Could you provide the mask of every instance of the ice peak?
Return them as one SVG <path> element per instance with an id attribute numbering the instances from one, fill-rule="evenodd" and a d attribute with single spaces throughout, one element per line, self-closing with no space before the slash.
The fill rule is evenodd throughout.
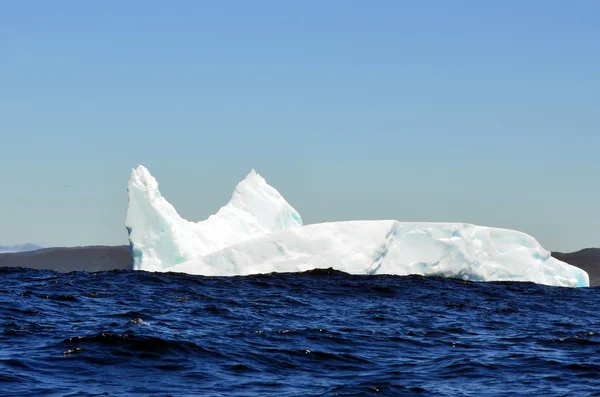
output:
<path id="1" fill-rule="evenodd" d="M 262 183 L 267 184 L 265 180 L 261 175 L 257 173 L 255 169 L 251 169 L 251 170 L 238 185 L 243 184 L 260 184 Z"/>
<path id="2" fill-rule="evenodd" d="M 139 164 L 137 168 L 132 169 L 130 176 L 129 183 L 129 188 L 133 185 L 137 185 L 142 186 L 148 190 L 158 191 L 158 183 L 154 177 L 150 173 L 147 168 Z"/>
<path id="3" fill-rule="evenodd" d="M 222 210 L 228 208 L 238 208 L 250 214 L 262 223 L 269 224 L 269 229 L 274 227 L 274 223 L 279 223 L 285 219 L 284 225 L 281 228 L 294 227 L 302 226 L 301 218 L 297 211 L 291 206 L 277 190 L 267 183 L 265 179 L 253 169 L 236 187 L 230 201 Z M 276 227 L 277 230 L 281 229 Z"/>
<path id="4" fill-rule="evenodd" d="M 150 178 L 154 179 L 150 173 L 147 168 L 142 165 L 138 165 L 138 167 L 132 169 L 132 171 L 131 175 L 134 176 L 141 178 Z"/>

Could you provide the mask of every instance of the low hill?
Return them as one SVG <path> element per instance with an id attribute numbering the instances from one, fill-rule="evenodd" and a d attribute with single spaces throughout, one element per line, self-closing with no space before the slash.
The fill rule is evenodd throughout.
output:
<path id="1" fill-rule="evenodd" d="M 33 251 L 24 252 L 6 253 L 0 254 L 0 267 L 18 267 L 53 270 L 62 272 L 79 271 L 90 271 L 90 272 L 111 270 L 116 269 L 131 269 L 132 263 L 129 246 L 87 246 L 85 247 L 68 247 L 46 248 Z"/>
<path id="2" fill-rule="evenodd" d="M 42 246 L 36 244 L 30 243 L 27 243 L 23 244 L 9 246 L 6 246 L 0 245 L 0 253 L 10 253 L 17 252 L 32 251 L 37 250 L 43 248 Z"/>

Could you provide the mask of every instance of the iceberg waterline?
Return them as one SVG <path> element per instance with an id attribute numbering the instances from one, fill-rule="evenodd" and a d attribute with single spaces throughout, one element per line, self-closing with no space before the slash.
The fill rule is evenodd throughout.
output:
<path id="1" fill-rule="evenodd" d="M 462 223 L 436 223 L 400 222 L 395 220 L 331 222 L 303 226 L 300 214 L 254 170 L 235 188 L 231 201 L 208 219 L 195 223 L 181 218 L 173 206 L 161 195 L 157 181 L 142 165 L 132 171 L 128 186 L 129 201 L 126 222 L 136 270 L 181 272 L 211 276 L 228 276 L 275 272 L 292 272 L 329 267 L 352 274 L 434 275 L 480 281 L 530 281 L 546 285 L 580 287 L 589 286 L 589 276 L 585 271 L 555 259 L 533 237 L 521 232 Z"/>

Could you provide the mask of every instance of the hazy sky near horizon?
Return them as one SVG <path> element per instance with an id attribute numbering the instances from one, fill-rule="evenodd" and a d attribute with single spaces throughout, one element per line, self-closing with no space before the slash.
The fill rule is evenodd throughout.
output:
<path id="1" fill-rule="evenodd" d="M 393 219 L 412 221 L 459 221 L 520 230 L 535 236 L 547 249 L 569 251 L 600 244 L 600 185 L 600 1 L 379 1 L 375 2 L 315 1 L 290 2 L 274 1 L 116 1 L 86 2 L 57 0 L 50 2 L 4 1 L 0 6 L 0 244 L 33 242 L 48 246 L 125 244 L 126 185 L 131 168 L 144 163 L 158 180 L 164 196 L 189 220 L 202 220 L 227 202 L 236 183 L 254 168 L 282 193 L 308 223 L 334 220 Z"/>

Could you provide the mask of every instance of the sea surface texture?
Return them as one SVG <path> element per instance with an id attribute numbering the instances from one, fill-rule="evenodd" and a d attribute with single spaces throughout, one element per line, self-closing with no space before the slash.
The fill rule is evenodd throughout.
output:
<path id="1" fill-rule="evenodd" d="M 125 271 L 56 273 L 51 271 L 0 268 L 0 396 L 374 396 L 378 395 L 477 396 L 537 395 L 542 396 L 600 396 L 600 288 L 564 288 L 514 282 L 464 282 L 459 280 L 413 276 L 353 276 L 331 270 L 238 277 L 206 277 L 181 274 Z"/>

